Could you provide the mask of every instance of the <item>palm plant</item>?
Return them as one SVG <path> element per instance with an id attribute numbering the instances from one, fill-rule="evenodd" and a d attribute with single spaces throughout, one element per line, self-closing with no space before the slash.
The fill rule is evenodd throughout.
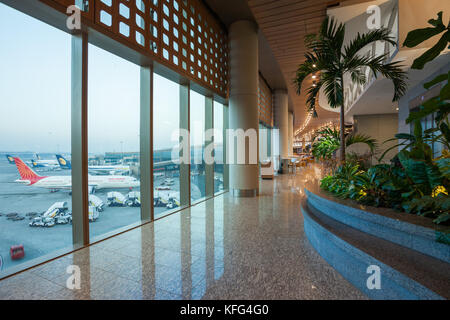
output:
<path id="1" fill-rule="evenodd" d="M 325 159 L 330 159 L 334 151 L 335 151 L 341 147 L 340 135 L 340 130 L 336 128 L 324 128 L 324 129 L 317 131 L 316 135 L 313 139 L 312 154 L 317 158 Z M 370 136 L 362 134 L 353 133 L 345 137 L 345 147 L 348 147 L 353 144 L 360 143 L 366 144 L 369 148 L 372 155 L 375 153 L 377 147 L 377 143 L 376 139 L 370 137 Z"/>
<path id="2" fill-rule="evenodd" d="M 370 56 L 361 56 L 357 53 L 366 46 L 377 41 L 385 41 L 393 45 L 397 44 L 385 28 L 376 29 L 363 34 L 358 33 L 354 39 L 344 46 L 345 27 L 342 23 L 338 25 L 334 19 L 327 17 L 322 23 L 319 33 L 305 36 L 305 45 L 309 51 L 305 55 L 305 62 L 299 65 L 294 82 L 297 89 L 297 94 L 301 94 L 301 86 L 306 77 L 312 74 L 319 73 L 317 82 L 307 90 L 307 108 L 317 118 L 316 105 L 316 98 L 321 88 L 323 88 L 330 106 L 334 108 L 340 107 L 340 127 L 345 129 L 344 108 L 344 75 L 349 74 L 352 81 L 362 85 L 368 81 L 363 70 L 368 67 L 376 77 L 380 74 L 393 82 L 394 86 L 394 94 L 393 101 L 397 101 L 406 91 L 406 72 L 402 71 L 398 62 L 385 63 L 387 54 L 374 57 Z M 341 161 L 345 161 L 345 132 L 341 130 L 340 135 Z"/>

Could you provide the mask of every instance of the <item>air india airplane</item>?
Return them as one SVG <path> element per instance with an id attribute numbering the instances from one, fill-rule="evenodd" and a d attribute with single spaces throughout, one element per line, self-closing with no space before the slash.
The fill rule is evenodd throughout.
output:
<path id="1" fill-rule="evenodd" d="M 70 190 L 72 185 L 71 182 L 71 176 L 39 176 L 18 157 L 13 157 L 15 163 L 19 172 L 21 179 L 16 180 L 15 182 L 31 186 L 45 188 L 53 190 L 66 189 Z M 96 190 L 114 188 L 114 189 L 123 188 L 131 189 L 134 187 L 139 187 L 140 183 L 135 177 L 119 175 L 95 176 L 88 175 L 88 186 Z"/>

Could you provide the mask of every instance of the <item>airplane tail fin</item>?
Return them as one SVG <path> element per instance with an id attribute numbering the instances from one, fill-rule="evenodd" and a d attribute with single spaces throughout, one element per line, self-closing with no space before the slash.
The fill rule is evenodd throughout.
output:
<path id="1" fill-rule="evenodd" d="M 31 163 L 34 169 L 35 168 L 39 167 L 39 165 L 36 160 L 32 159 L 31 162 Z"/>
<path id="2" fill-rule="evenodd" d="M 40 176 L 37 174 L 23 162 L 20 158 L 16 157 L 12 158 L 14 159 L 15 163 L 20 175 L 21 179 L 30 181 L 30 185 L 40 180 L 45 177 Z"/>
<path id="3" fill-rule="evenodd" d="M 71 162 L 65 159 L 62 155 L 56 154 L 56 157 L 61 168 L 64 169 L 71 169 Z"/>
<path id="4" fill-rule="evenodd" d="M 7 153 L 6 157 L 9 163 L 11 164 L 15 164 L 14 158 L 10 155 L 8 154 Z"/>

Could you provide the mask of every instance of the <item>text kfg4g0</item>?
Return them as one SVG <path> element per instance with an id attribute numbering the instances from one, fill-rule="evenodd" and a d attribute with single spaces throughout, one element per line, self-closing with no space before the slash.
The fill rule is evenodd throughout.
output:
<path id="1" fill-rule="evenodd" d="M 266 315 L 269 313 L 269 309 L 267 305 L 238 305 L 232 304 L 234 305 L 225 305 L 224 314 L 235 315 L 233 314 L 246 315 Z"/>

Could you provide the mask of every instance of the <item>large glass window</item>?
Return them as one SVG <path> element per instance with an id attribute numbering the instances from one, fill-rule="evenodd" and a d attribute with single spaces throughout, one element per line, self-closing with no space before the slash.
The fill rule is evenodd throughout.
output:
<path id="1" fill-rule="evenodd" d="M 180 115 L 180 89 L 178 84 L 154 73 L 154 105 L 153 110 L 154 154 L 154 166 L 153 170 L 154 182 L 154 211 L 155 217 L 174 209 L 180 206 L 180 172 L 179 151 L 178 147 L 179 141 Z"/>
<path id="2" fill-rule="evenodd" d="M 71 170 L 58 164 L 56 154 L 61 155 L 70 160 L 71 148 L 70 60 L 71 54 L 71 37 L 63 32 L 0 3 L 0 179 L 0 270 L 6 271 L 27 261 L 72 245 L 71 206 Z"/>
<path id="3" fill-rule="evenodd" d="M 263 124 L 259 124 L 259 154 L 260 162 L 264 161 L 271 160 L 272 156 L 272 146 L 271 142 L 272 138 L 271 136 L 272 134 L 272 130 L 268 127 Z"/>
<path id="4" fill-rule="evenodd" d="M 215 136 L 214 134 L 214 192 L 216 193 L 222 191 L 224 188 L 224 175 L 223 146 L 223 120 L 224 106 L 219 103 L 214 101 L 214 119 L 213 123 Z"/>
<path id="5" fill-rule="evenodd" d="M 92 191 L 89 204 L 90 220 L 96 222 L 90 224 L 90 231 L 91 237 L 103 235 L 140 221 L 140 165 L 139 161 L 140 139 L 140 67 L 93 45 L 89 45 L 88 107 L 89 186 Z"/>
<path id="6" fill-rule="evenodd" d="M 205 97 L 202 95 L 191 90 L 190 93 L 190 128 L 191 150 L 191 197 L 193 201 L 204 198 L 206 193 L 205 177 L 205 164 L 203 155 L 205 146 Z"/>

